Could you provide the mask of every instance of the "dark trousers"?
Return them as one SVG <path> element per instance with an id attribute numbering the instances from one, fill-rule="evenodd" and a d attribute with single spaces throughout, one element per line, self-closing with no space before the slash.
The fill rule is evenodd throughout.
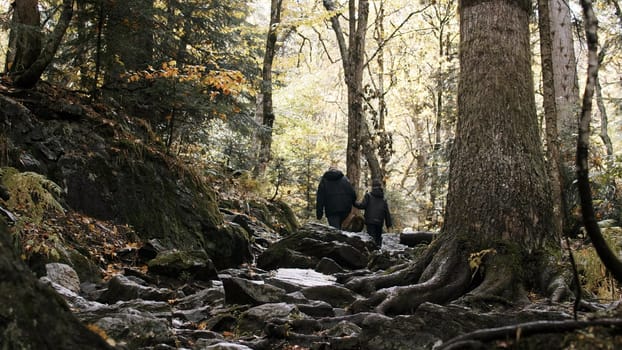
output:
<path id="1" fill-rule="evenodd" d="M 347 216 L 348 213 L 344 214 L 339 214 L 328 216 L 327 214 L 327 218 L 329 225 L 338 229 L 341 229 L 341 225 L 344 220 Z"/>
<path id="2" fill-rule="evenodd" d="M 382 225 L 372 224 L 366 224 L 367 232 L 374 240 L 374 241 L 378 248 L 380 248 L 382 244 Z"/>

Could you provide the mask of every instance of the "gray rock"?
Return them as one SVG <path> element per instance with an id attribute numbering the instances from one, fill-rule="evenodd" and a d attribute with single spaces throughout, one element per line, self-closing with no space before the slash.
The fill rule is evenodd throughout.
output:
<path id="1" fill-rule="evenodd" d="M 165 319 L 161 319 L 155 318 L 148 313 L 133 312 L 133 313 L 122 312 L 122 313 L 111 314 L 92 323 L 102 329 L 110 337 L 119 342 L 127 343 L 129 348 L 135 348 L 142 346 L 168 342 L 173 337 L 173 333 L 169 326 L 169 322 Z"/>
<path id="2" fill-rule="evenodd" d="M 265 304 L 254 307 L 246 311 L 240 316 L 240 320 L 238 324 L 238 329 L 242 334 L 247 333 L 256 334 L 263 329 L 265 324 L 272 318 L 282 319 L 293 318 L 301 318 L 301 315 L 295 305 L 283 303 L 268 303 L 270 304 Z"/>
<path id="3" fill-rule="evenodd" d="M 335 317 L 335 311 L 333 307 L 328 303 L 324 301 L 316 300 L 312 300 L 305 303 L 295 304 L 299 311 L 309 316 L 314 317 Z"/>
<path id="4" fill-rule="evenodd" d="M 53 282 L 62 286 L 70 290 L 75 293 L 80 293 L 80 280 L 77 273 L 73 268 L 68 265 L 60 263 L 47 263 L 46 266 L 47 277 Z"/>
<path id="5" fill-rule="evenodd" d="M 50 280 L 48 276 L 44 276 L 40 278 L 41 282 L 50 284 L 59 295 L 63 297 L 63 298 L 72 309 L 81 311 L 94 310 L 99 309 L 105 307 L 105 305 L 94 301 L 91 301 L 79 295 L 75 292 L 61 285 Z"/>
<path id="6" fill-rule="evenodd" d="M 224 342 L 220 342 L 216 344 L 206 346 L 202 346 L 200 341 L 198 342 L 194 348 L 194 349 L 199 350 L 252 350 L 252 349 L 244 345 L 234 343 Z"/>
<path id="7" fill-rule="evenodd" d="M 224 304 L 225 292 L 223 286 L 215 286 L 217 287 L 208 288 L 201 290 L 196 293 L 182 298 L 177 300 L 174 305 L 176 309 L 187 310 L 217 303 Z"/>
<path id="8" fill-rule="evenodd" d="M 156 257 L 148 262 L 149 270 L 151 272 L 177 278 L 186 279 L 194 279 L 206 281 L 214 279 L 218 277 L 214 264 L 205 251 L 197 250 L 184 251 L 176 250 L 169 250 L 167 251 L 159 252 Z"/>
<path id="9" fill-rule="evenodd" d="M 325 301 L 334 307 L 345 307 L 349 305 L 360 297 L 350 290 L 342 286 L 334 285 L 327 285 L 325 286 L 316 286 L 304 288 L 302 292 L 308 299 Z"/>
<path id="10" fill-rule="evenodd" d="M 332 259 L 325 257 L 318 262 L 314 269 L 319 272 L 321 273 L 328 274 L 342 273 L 347 271 Z"/>
<path id="11" fill-rule="evenodd" d="M 145 286 L 137 282 L 138 278 L 134 277 L 132 278 L 119 275 L 114 277 L 109 281 L 107 289 L 101 294 L 99 301 L 102 302 L 111 304 L 120 301 L 125 301 L 135 299 L 139 299 L 163 301 L 169 300 L 176 297 L 176 293 L 170 289 Z"/>
<path id="12" fill-rule="evenodd" d="M 234 277 L 224 277 L 222 280 L 225 292 L 225 302 L 228 304 L 238 304 L 242 305 L 246 304 L 255 305 L 278 302 L 281 300 L 286 293 L 283 289 L 267 284 L 262 281 L 256 281 Z"/>

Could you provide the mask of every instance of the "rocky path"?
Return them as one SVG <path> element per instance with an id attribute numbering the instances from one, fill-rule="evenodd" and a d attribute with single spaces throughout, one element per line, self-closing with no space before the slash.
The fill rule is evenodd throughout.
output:
<path id="1" fill-rule="evenodd" d="M 277 240 L 272 237 L 256 237 L 256 265 L 218 271 L 189 252 L 156 252 L 156 256 L 168 256 L 167 264 L 153 264 L 145 271 L 129 264 L 121 273 L 101 284 L 81 283 L 74 270 L 64 264 L 47 264 L 47 277 L 42 278 L 60 293 L 80 320 L 105 336 L 109 343 L 119 349 L 352 349 L 432 349 L 441 347 L 449 339 L 474 330 L 537 320 L 569 320 L 571 316 L 566 305 L 535 304 L 519 310 L 474 309 L 458 303 L 451 305 L 423 304 L 414 314 L 391 317 L 372 312 L 352 314 L 347 309 L 353 301 L 365 297 L 346 288 L 345 283 L 350 277 L 384 272 L 393 266 L 415 260 L 423 247 L 412 248 L 399 244 L 397 235 L 387 233 L 382 251 L 375 251 L 372 242 L 365 233 L 350 233 L 311 223 L 290 236 Z M 132 261 L 141 261 L 141 250 L 136 250 Z"/>

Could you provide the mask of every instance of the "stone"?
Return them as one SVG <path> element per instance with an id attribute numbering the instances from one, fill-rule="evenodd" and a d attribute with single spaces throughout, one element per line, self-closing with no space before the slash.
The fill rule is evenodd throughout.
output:
<path id="1" fill-rule="evenodd" d="M 80 293 L 80 280 L 75 270 L 70 266 L 66 264 L 58 263 L 47 263 L 46 266 L 47 277 L 53 282 L 58 284 L 70 290 L 75 293 Z"/>

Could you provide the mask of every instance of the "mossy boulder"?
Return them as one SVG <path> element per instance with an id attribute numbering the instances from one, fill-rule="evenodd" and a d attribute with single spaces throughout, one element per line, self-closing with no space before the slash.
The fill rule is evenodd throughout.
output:
<path id="1" fill-rule="evenodd" d="M 223 269 L 229 267 L 238 266 L 244 263 L 251 262 L 253 258 L 250 246 L 248 233 L 240 225 L 224 225 L 214 232 L 207 232 L 205 240 L 206 241 L 205 250 L 212 259 L 217 269 Z"/>
<path id="2" fill-rule="evenodd" d="M 185 251 L 173 250 L 161 252 L 153 259 L 148 262 L 149 271 L 155 273 L 171 277 L 182 279 L 194 279 L 206 281 L 218 278 L 216 270 L 213 263 L 204 250 L 197 250 Z"/>
<path id="3" fill-rule="evenodd" d="M 220 204 L 222 208 L 236 212 L 244 213 L 255 218 L 280 235 L 288 235 L 293 233 L 299 229 L 300 225 L 294 212 L 288 204 L 282 201 L 276 200 L 272 201 L 261 198 L 255 198 L 250 200 L 234 199 L 222 200 Z"/>
<path id="4" fill-rule="evenodd" d="M 217 197 L 206 181 L 188 167 L 166 154 L 158 143 L 146 138 L 145 125 L 120 112 L 102 108 L 96 111 L 86 103 L 69 115 L 58 112 L 64 108 L 56 108 L 59 103 L 67 103 L 37 91 L 29 91 L 18 97 L 28 102 L 21 104 L 8 97 L 1 97 L 0 104 L 11 108 L 0 109 L 0 120 L 9 126 L 4 129 L 8 151 L 8 162 L 21 171 L 29 170 L 45 176 L 62 189 L 67 207 L 95 218 L 130 225 L 142 240 L 157 239 L 169 249 L 178 248 L 184 250 L 205 249 L 218 267 L 248 261 L 248 238 L 244 233 L 225 224 L 219 209 Z"/>
<path id="5" fill-rule="evenodd" d="M 115 220 L 131 224 L 143 239 L 157 239 L 163 244 L 171 248 L 192 249 L 204 247 L 204 232 L 216 232 L 224 222 L 218 208 L 215 194 L 197 178 L 172 164 L 161 154 L 125 148 L 113 150 L 115 157 L 108 157 L 103 154 L 88 156 L 83 154 L 64 156 L 58 161 L 59 175 L 67 185 L 67 204 L 96 217 L 108 220 Z"/>

